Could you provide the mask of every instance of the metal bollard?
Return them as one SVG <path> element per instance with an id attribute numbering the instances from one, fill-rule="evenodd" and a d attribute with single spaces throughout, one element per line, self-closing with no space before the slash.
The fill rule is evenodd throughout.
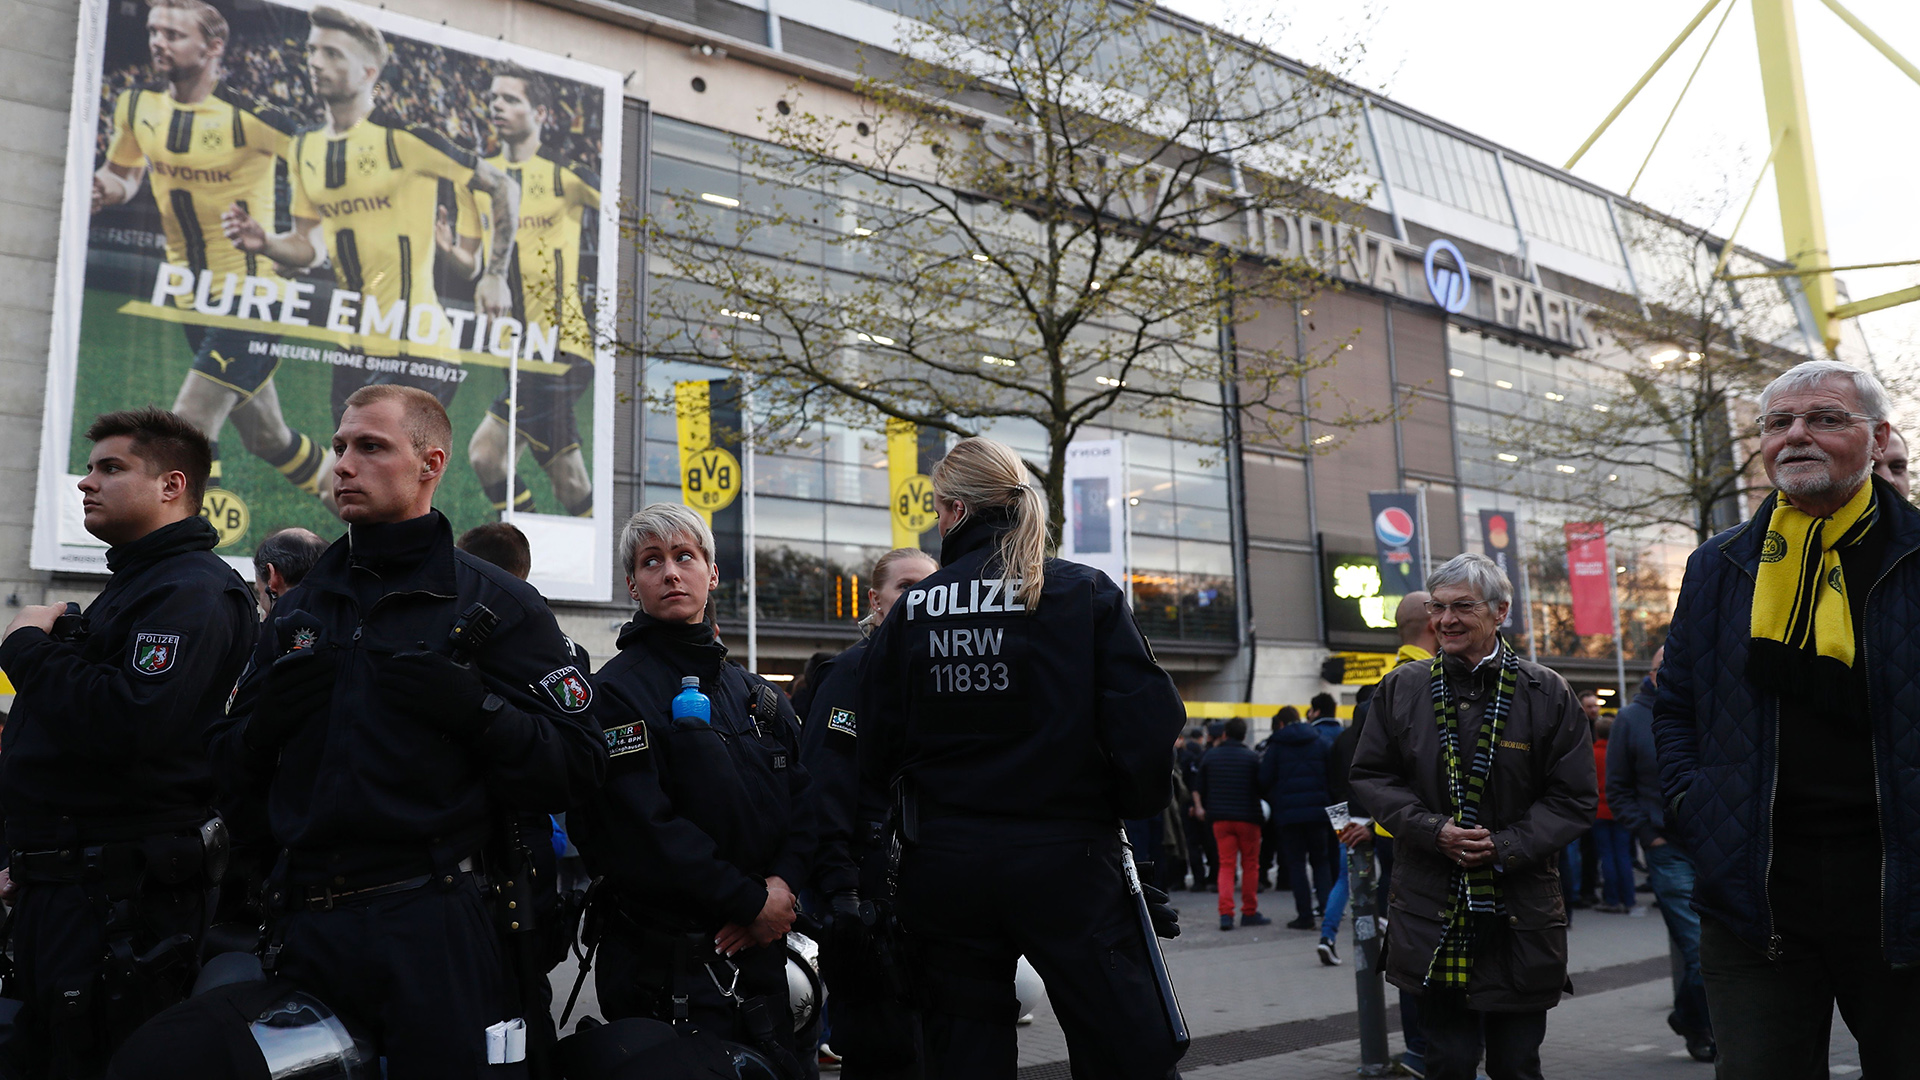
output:
<path id="1" fill-rule="evenodd" d="M 1357 1073 L 1362 1076 L 1387 1076 L 1394 1070 L 1389 1054 L 1384 982 L 1380 965 L 1382 943 L 1376 916 L 1378 911 L 1377 880 L 1372 841 L 1368 840 L 1348 851 L 1349 899 L 1353 931 L 1353 952 L 1361 1062 Z"/>

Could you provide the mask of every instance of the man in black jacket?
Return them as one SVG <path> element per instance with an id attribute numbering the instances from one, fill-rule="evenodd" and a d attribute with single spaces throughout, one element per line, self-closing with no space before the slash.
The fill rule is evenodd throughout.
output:
<path id="1" fill-rule="evenodd" d="M 1201 759 L 1199 787 L 1192 793 L 1200 818 L 1211 825 L 1219 854 L 1217 885 L 1221 931 L 1233 930 L 1235 862 L 1239 865 L 1241 888 L 1241 924 L 1248 926 L 1264 925 L 1272 921 L 1258 912 L 1257 889 L 1261 821 L 1259 781 L 1260 756 L 1243 742 L 1248 728 L 1245 720 L 1237 717 L 1226 720 L 1224 740 Z"/>
<path id="2" fill-rule="evenodd" d="M 11 880 L 0 893 L 15 900 L 12 939 L 16 972 L 8 994 L 26 1002 L 4 1060 L 6 1076 L 97 1076 L 115 1047 L 140 1023 L 184 994 L 193 977 L 212 884 L 200 834 L 215 792 L 200 734 L 218 713 L 254 640 L 253 598 L 242 580 L 213 551 L 219 537 L 198 513 L 212 458 L 205 435 L 174 414 L 149 408 L 100 416 L 86 433 L 94 444 L 81 487 L 86 529 L 110 545 L 105 562 L 114 575 L 83 616 L 68 621 L 63 605 L 25 606 L 6 629 L 0 662 L 18 693 L 0 746 L 0 806 L 4 807 Z M 134 961 L 177 934 L 186 941 L 142 964 Z"/>
<path id="3" fill-rule="evenodd" d="M 431 506 L 452 439 L 447 415 L 432 395 L 414 388 L 375 384 L 350 395 L 335 441 L 335 496 L 348 529 L 297 587 L 282 598 L 227 711 L 208 736 L 216 765 L 234 787 L 266 796 L 273 838 L 284 850 L 267 896 L 276 920 L 265 956 L 278 972 L 366 1026 L 393 1077 L 525 1075 L 523 1069 L 487 1065 L 486 1028 L 524 1012 L 503 969 L 502 945 L 483 889 L 481 852 L 517 811 L 560 811 L 598 786 L 606 763 L 603 742 L 587 716 L 592 693 L 541 597 L 522 580 L 455 549 L 450 524 Z M 502 912 L 501 929 L 520 932 L 514 912 Z"/>

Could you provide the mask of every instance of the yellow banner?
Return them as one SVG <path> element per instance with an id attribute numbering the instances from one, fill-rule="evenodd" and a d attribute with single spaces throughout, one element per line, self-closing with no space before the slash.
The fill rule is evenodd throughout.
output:
<path id="1" fill-rule="evenodd" d="M 741 466 L 732 453 L 712 443 L 711 384 L 703 379 L 675 383 L 675 408 L 681 471 L 683 503 L 700 513 L 711 527 L 712 514 L 729 506 L 739 494 L 742 478 Z"/>
<path id="2" fill-rule="evenodd" d="M 917 424 L 890 418 L 886 425 L 892 540 L 893 548 L 919 547 L 921 536 L 937 522 L 930 478 L 919 472 L 919 436 Z"/>

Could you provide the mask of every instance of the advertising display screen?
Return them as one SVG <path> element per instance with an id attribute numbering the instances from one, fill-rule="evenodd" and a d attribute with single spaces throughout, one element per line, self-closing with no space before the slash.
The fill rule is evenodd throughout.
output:
<path id="1" fill-rule="evenodd" d="M 83 530 L 76 482 L 87 466 L 87 424 L 102 412 L 149 405 L 175 410 L 214 438 L 218 458 L 202 511 L 221 534 L 219 552 L 248 575 L 253 547 L 272 530 L 301 525 L 331 539 L 344 530 L 331 511 L 332 436 L 348 395 L 371 383 L 399 383 L 432 391 L 448 408 L 455 435 L 436 502 L 458 531 L 505 516 L 530 536 L 534 584 L 556 599 L 609 598 L 613 368 L 609 327 L 616 266 L 621 77 L 601 68 L 351 3 L 86 0 L 81 16 L 32 558 L 35 569 L 105 571 L 104 546 Z"/>

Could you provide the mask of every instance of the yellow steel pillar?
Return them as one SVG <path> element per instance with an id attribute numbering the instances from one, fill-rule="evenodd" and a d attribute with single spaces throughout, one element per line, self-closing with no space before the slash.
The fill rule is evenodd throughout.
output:
<path id="1" fill-rule="evenodd" d="M 1838 344 L 1838 330 L 1830 317 L 1837 305 L 1837 292 L 1831 268 L 1801 64 L 1792 0 L 1752 0 L 1761 72 L 1770 130 L 1783 136 L 1773 164 L 1787 258 L 1799 270 L 1818 333 L 1830 351 Z"/>

